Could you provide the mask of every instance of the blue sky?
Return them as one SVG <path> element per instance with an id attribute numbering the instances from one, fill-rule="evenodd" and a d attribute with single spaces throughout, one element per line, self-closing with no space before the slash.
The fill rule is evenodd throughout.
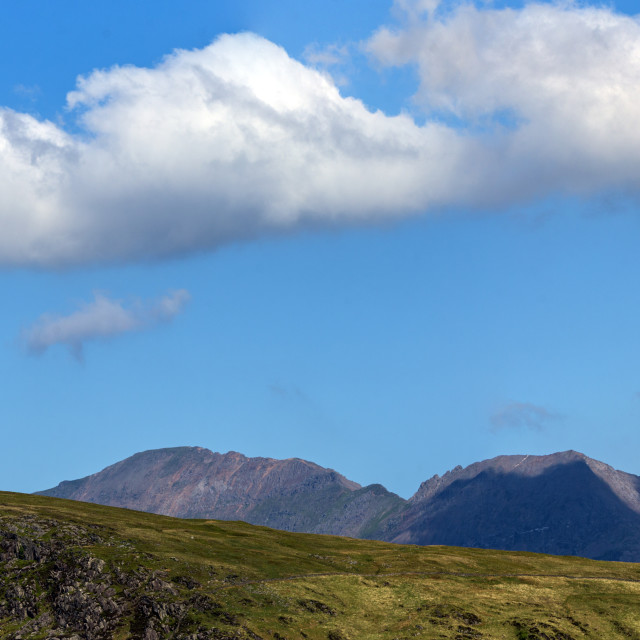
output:
<path id="1" fill-rule="evenodd" d="M 427 0 L 325 2 L 59 2 L 8 0 L 0 27 L 0 282 L 5 302 L 0 317 L 0 421 L 3 439 L 0 489 L 31 492 L 88 474 L 140 450 L 183 444 L 278 458 L 301 457 L 336 469 L 361 484 L 378 482 L 408 498 L 432 474 L 500 454 L 543 454 L 571 448 L 635 474 L 640 443 L 639 216 L 640 25 L 630 4 L 446 3 Z"/>

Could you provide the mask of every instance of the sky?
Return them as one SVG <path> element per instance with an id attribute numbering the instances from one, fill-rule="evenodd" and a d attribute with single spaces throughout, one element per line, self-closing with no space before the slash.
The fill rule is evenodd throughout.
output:
<path id="1" fill-rule="evenodd" d="M 631 2 L 452 2 L 433 0 L 280 0 L 86 1 L 5 0 L 0 28 L 0 375 L 0 489 L 28 493 L 91 474 L 140 450 L 186 445 L 274 458 L 300 457 L 337 470 L 362 485 L 376 482 L 407 498 L 433 474 L 501 454 L 545 454 L 571 449 L 640 475 L 640 251 L 640 21 Z"/>

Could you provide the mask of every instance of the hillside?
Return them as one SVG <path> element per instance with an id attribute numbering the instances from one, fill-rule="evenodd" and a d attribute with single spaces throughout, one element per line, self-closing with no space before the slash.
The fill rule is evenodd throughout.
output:
<path id="1" fill-rule="evenodd" d="M 0 492 L 0 637 L 9 640 L 51 638 L 178 640 L 272 639 L 351 640 L 429 638 L 492 638 L 575 640 L 583 638 L 639 638 L 640 622 L 640 566 L 534 554 L 440 547 L 420 547 L 278 531 L 243 523 L 180 519 L 44 497 Z"/>
<path id="2" fill-rule="evenodd" d="M 86 478 L 63 483 L 40 494 L 189 518 L 235 519 L 289 531 L 330 534 L 414 544 L 438 544 L 574 555 L 607 560 L 640 561 L 640 478 L 573 451 L 541 456 L 501 456 L 456 469 L 423 482 L 414 496 L 407 501 L 377 485 L 362 487 L 333 470 L 299 459 L 248 458 L 234 451 L 222 455 L 196 446 L 141 452 Z"/>

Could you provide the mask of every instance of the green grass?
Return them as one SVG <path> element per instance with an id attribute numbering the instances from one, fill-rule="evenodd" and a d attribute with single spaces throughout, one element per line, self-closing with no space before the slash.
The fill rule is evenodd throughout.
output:
<path id="1" fill-rule="evenodd" d="M 429 547 L 406 546 L 328 536 L 289 533 L 237 522 L 185 520 L 52 498 L 0 492 L 0 525 L 28 516 L 57 521 L 59 527 L 76 524 L 97 532 L 102 542 L 95 544 L 85 540 L 77 545 L 77 553 L 88 553 L 105 561 L 107 566 L 132 573 L 142 567 L 177 587 L 179 599 L 202 594 L 219 603 L 227 614 L 235 618 L 234 628 L 241 634 L 245 628 L 261 638 L 336 640 L 415 638 L 557 638 L 640 639 L 640 565 L 536 554 L 433 546 Z M 204 612 L 195 614 L 184 624 L 225 627 L 226 621 Z M 15 620 L 0 620 L 0 637 L 5 638 L 16 626 Z M 194 580 L 199 586 L 188 590 L 182 584 Z M 120 638 L 131 637 L 131 630 L 123 627 Z"/>

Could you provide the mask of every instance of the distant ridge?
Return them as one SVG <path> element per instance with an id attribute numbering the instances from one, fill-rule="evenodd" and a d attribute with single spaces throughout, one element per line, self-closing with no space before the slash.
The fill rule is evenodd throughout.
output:
<path id="1" fill-rule="evenodd" d="M 60 484 L 40 494 L 138 510 L 184 518 L 212 518 L 228 520 L 240 520 L 284 530 L 336 534 L 362 538 L 370 530 L 374 532 L 377 519 L 385 513 L 404 506 L 404 500 L 379 485 L 363 488 L 335 471 L 298 458 L 283 460 L 258 457 L 250 458 L 236 452 L 221 454 L 199 447 L 180 447 L 141 452 L 88 477 Z"/>
<path id="2" fill-rule="evenodd" d="M 473 547 L 531 551 L 612 560 L 640 561 L 640 477 L 620 471 L 575 451 L 568 451 L 544 456 L 502 456 L 448 472 L 441 478 L 435 476 L 422 484 L 403 512 L 401 521 L 390 528 L 386 539 L 396 542 L 419 544 L 446 544 Z"/>
<path id="3" fill-rule="evenodd" d="M 185 518 L 209 518 L 244 521 L 290 531 L 324 533 L 423 545 L 438 544 L 512 550 L 521 550 L 613 560 L 640 561 L 640 478 L 571 450 L 544 456 L 518 455 L 502 456 L 469 465 L 426 480 L 407 502 L 378 484 L 362 487 L 333 470 L 299 459 L 249 458 L 237 452 L 219 454 L 197 446 L 143 451 L 86 478 L 63 483 L 39 494 L 140 510 Z"/>

